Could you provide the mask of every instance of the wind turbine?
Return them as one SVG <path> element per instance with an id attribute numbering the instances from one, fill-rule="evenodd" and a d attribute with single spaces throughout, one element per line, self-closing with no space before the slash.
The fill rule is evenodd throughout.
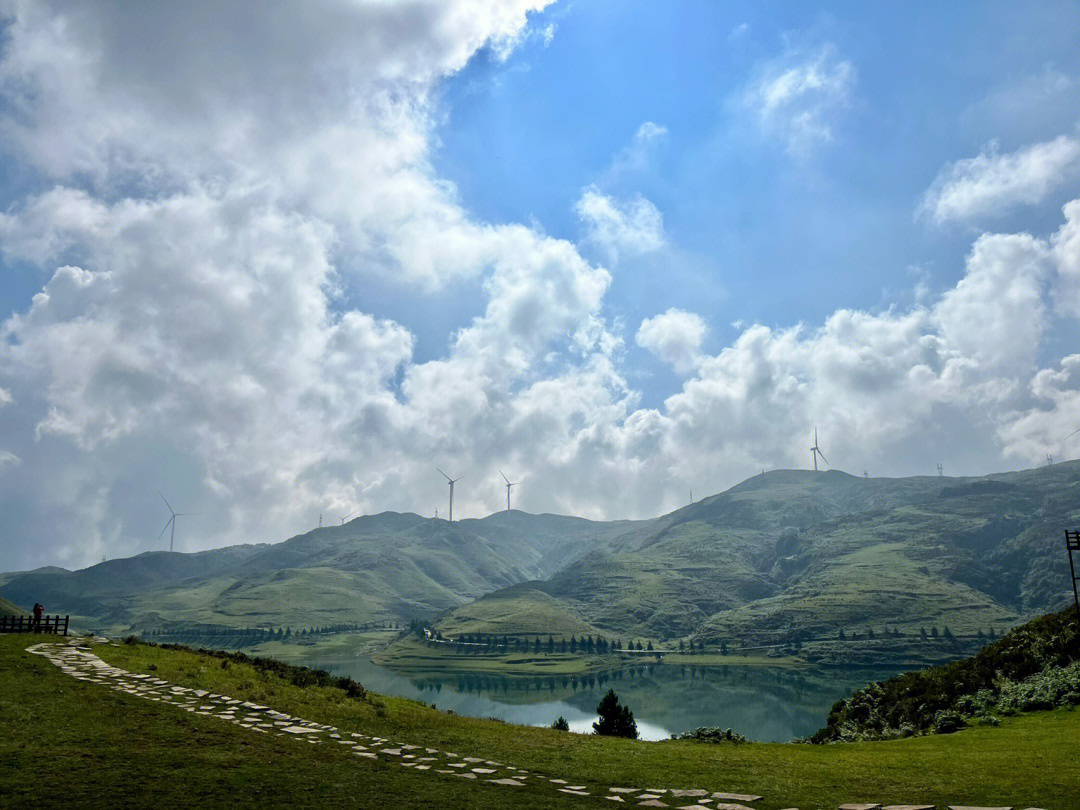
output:
<path id="1" fill-rule="evenodd" d="M 343 526 L 346 519 L 347 519 L 353 515 L 355 515 L 358 510 L 354 510 L 354 511 L 345 516 L 341 517 L 340 516 L 341 525 Z"/>
<path id="2" fill-rule="evenodd" d="M 448 476 L 440 469 L 436 468 L 438 472 L 444 476 L 448 481 L 450 490 L 449 495 L 449 522 L 453 522 L 453 502 L 454 484 L 464 476 L 460 476 L 456 479 L 452 479 Z"/>
<path id="3" fill-rule="evenodd" d="M 170 529 L 170 552 L 172 552 L 174 547 L 175 521 L 176 517 L 181 516 L 191 515 L 196 513 L 176 513 L 162 493 L 159 490 L 159 495 L 165 503 L 171 514 L 169 519 L 163 528 L 159 536 L 158 540 L 160 540 L 166 529 Z"/>
<path id="4" fill-rule="evenodd" d="M 1052 466 L 1053 464 L 1053 457 L 1050 453 L 1046 453 L 1046 460 L 1047 466 Z"/>
<path id="5" fill-rule="evenodd" d="M 506 483 L 507 495 L 507 506 L 506 510 L 510 512 L 511 506 L 510 507 L 511 500 L 511 487 L 520 483 L 521 482 L 515 482 L 511 483 L 506 477 L 504 473 L 499 469 L 500 474 Z"/>
<path id="6" fill-rule="evenodd" d="M 937 469 L 939 477 L 944 475 L 943 474 L 943 466 L 940 462 L 938 463 L 937 464 Z"/>
<path id="7" fill-rule="evenodd" d="M 814 441 L 813 445 L 810 449 L 813 461 L 813 467 L 814 471 L 818 471 L 817 459 L 819 455 L 823 461 L 828 464 L 827 460 L 821 452 L 818 445 L 817 430 L 815 426 L 814 433 Z"/>

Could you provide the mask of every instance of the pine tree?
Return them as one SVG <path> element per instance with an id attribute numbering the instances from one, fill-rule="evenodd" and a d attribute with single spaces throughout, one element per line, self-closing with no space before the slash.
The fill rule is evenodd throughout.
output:
<path id="1" fill-rule="evenodd" d="M 651 640 L 647 643 L 647 651 L 651 652 L 655 651 L 652 643 Z"/>
<path id="2" fill-rule="evenodd" d="M 638 738 L 638 730 L 632 713 L 629 708 L 620 704 L 617 696 L 612 688 L 607 693 L 597 706 L 598 721 L 593 723 L 593 731 L 598 735 L 624 737 L 634 739 Z"/>
<path id="3" fill-rule="evenodd" d="M 680 639 L 678 648 L 680 653 L 684 652 L 685 650 L 685 644 L 684 640 Z"/>
<path id="4" fill-rule="evenodd" d="M 548 654 L 553 654 L 555 650 L 555 646 L 553 638 L 551 635 L 549 635 L 546 646 Z"/>

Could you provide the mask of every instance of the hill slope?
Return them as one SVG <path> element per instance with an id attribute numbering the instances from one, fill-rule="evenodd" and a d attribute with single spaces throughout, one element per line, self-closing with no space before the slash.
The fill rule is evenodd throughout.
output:
<path id="1" fill-rule="evenodd" d="M 289 626 L 296 628 L 344 623 L 399 622 L 416 617 L 429 617 L 515 583 L 536 578 L 590 548 L 602 547 L 634 522 L 599 524 L 578 518 L 510 512 L 452 524 L 408 514 L 388 513 L 358 518 L 342 526 L 321 528 L 273 545 L 236 546 L 191 554 L 156 552 L 105 562 L 80 571 L 42 570 L 14 576 L 0 591 L 7 598 L 29 603 L 41 600 L 49 609 L 70 612 L 81 624 L 115 632 L 181 624 L 214 624 L 228 627 Z"/>
<path id="2" fill-rule="evenodd" d="M 728 490 L 622 534 L 606 549 L 598 549 L 547 580 L 519 587 L 498 600 L 501 622 L 521 625 L 523 633 L 551 633 L 526 598 L 516 612 L 512 600 L 526 587 L 543 592 L 562 605 L 548 605 L 547 616 L 556 611 L 609 632 L 660 638 L 688 636 L 711 641 L 734 639 L 744 643 L 766 643 L 795 638 L 835 637 L 839 630 L 896 628 L 916 635 L 922 627 L 947 626 L 956 634 L 1006 627 L 1061 604 L 1070 593 L 1060 540 L 1062 527 L 1080 524 L 1080 463 L 1072 462 L 1045 468 L 978 478 L 861 479 L 839 472 L 779 471 L 758 476 Z M 449 614 L 438 626 L 449 629 L 477 618 L 479 603 Z"/>

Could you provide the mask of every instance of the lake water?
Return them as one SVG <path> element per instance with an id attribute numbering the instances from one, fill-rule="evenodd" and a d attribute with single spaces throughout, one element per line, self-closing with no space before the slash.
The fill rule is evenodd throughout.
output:
<path id="1" fill-rule="evenodd" d="M 485 674 L 434 675 L 386 668 L 361 659 L 312 664 L 338 675 L 347 675 L 373 691 L 417 700 L 464 715 L 496 718 L 516 724 L 549 726 L 559 715 L 565 717 L 573 731 L 590 732 L 596 706 L 608 688 L 614 688 L 623 703 L 632 709 L 642 738 L 656 740 L 701 726 L 729 727 L 750 738 L 763 741 L 784 741 L 807 736 L 822 727 L 833 702 L 872 681 L 888 677 L 894 673 L 861 668 L 808 670 L 783 667 L 641 665 L 588 676 L 505 676 Z"/>

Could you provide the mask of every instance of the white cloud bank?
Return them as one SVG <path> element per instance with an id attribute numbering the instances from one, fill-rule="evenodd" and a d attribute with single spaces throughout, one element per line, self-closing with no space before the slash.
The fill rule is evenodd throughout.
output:
<path id="1" fill-rule="evenodd" d="M 987 233 L 974 242 L 962 281 L 938 300 L 909 310 L 874 313 L 839 310 L 819 326 L 747 327 L 715 356 L 703 352 L 706 320 L 678 309 L 644 319 L 636 340 L 687 376 L 682 389 L 658 408 L 643 408 L 623 369 L 623 340 L 602 314 L 612 274 L 584 259 L 575 246 L 523 225 L 479 222 L 430 167 L 433 88 L 483 46 L 502 50 L 523 37 L 529 4 L 350 4 L 314 16 L 287 8 L 262 16 L 229 5 L 3 4 L 7 39 L 0 57 L 0 142 L 37 177 L 37 188 L 0 214 L 0 251 L 36 266 L 49 281 L 0 330 L 0 570 L 51 562 L 73 565 L 154 548 L 163 519 L 159 488 L 180 511 L 197 511 L 176 535 L 181 550 L 238 542 L 275 541 L 314 525 L 318 515 L 392 509 L 431 513 L 445 502 L 445 486 L 433 466 L 470 476 L 455 490 L 459 514 L 477 516 L 500 506 L 499 466 L 520 481 L 520 507 L 601 516 L 644 516 L 678 505 L 687 486 L 713 492 L 765 467 L 805 466 L 808 425 L 819 424 L 823 448 L 837 466 L 896 475 L 932 469 L 931 444 L 952 468 L 983 470 L 1038 460 L 1073 428 L 1080 390 L 1077 355 L 1039 369 L 1035 359 L 1049 318 L 1080 315 L 1080 200 L 1066 207 L 1062 228 L 1047 237 Z M 481 291 L 470 321 L 450 335 L 443 355 L 421 363 L 409 328 L 370 309 L 362 293 L 373 277 L 414 299 L 463 277 Z M 587 188 L 578 206 L 593 239 L 619 253 L 656 249 L 664 241 L 661 214 L 645 199 L 617 201 Z M 827 54 L 814 75 L 796 72 L 777 85 L 773 109 L 792 111 L 810 97 L 841 98 L 824 85 L 851 86 L 850 69 Z"/>
<path id="2" fill-rule="evenodd" d="M 1039 204 L 1053 191 L 1080 175 L 1080 140 L 1063 135 L 1050 141 L 1027 146 L 1010 153 L 999 154 L 996 143 L 992 143 L 977 156 L 960 160 L 945 167 L 927 190 L 916 213 L 939 224 L 1000 216 L 1021 206 Z"/>

